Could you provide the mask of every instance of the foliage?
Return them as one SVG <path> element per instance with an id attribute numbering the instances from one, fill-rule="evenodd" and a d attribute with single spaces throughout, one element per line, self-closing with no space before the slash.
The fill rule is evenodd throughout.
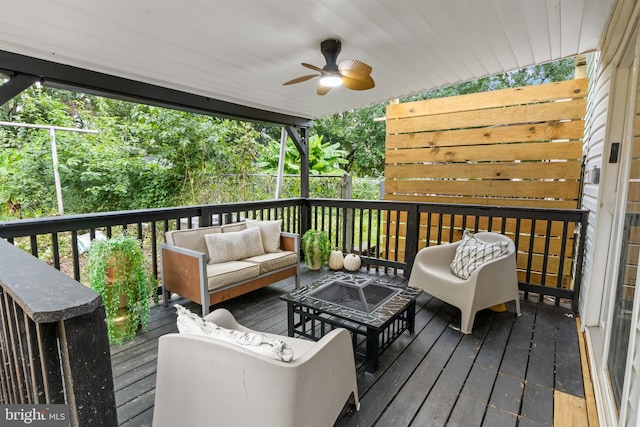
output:
<path id="1" fill-rule="evenodd" d="M 53 214 L 56 210 L 56 205 L 49 133 L 45 130 L 22 128 L 14 128 L 0 127 L 0 143 L 2 155 L 0 155 L 0 198 L 3 214 L 15 217 L 42 215 Z M 66 106 L 55 93 L 34 87 L 18 98 L 8 102 L 0 112 L 0 120 L 46 124 L 70 127 L 74 126 L 73 118 L 65 112 Z"/>
<path id="2" fill-rule="evenodd" d="M 252 124 L 216 118 L 45 88 L 33 87 L 22 93 L 0 111 L 0 118 L 10 121 L 98 129 L 98 135 L 57 132 L 57 146 L 65 212 L 77 213 L 174 206 L 182 204 L 211 203 L 217 202 L 206 197 L 218 174 L 240 174 L 242 191 L 235 190 L 235 196 L 251 199 L 251 193 L 244 190 L 246 177 L 256 170 L 254 163 L 258 149 L 256 141 L 259 136 Z M 46 130 L 0 127 L 0 143 L 3 149 L 0 158 L 0 205 L 7 218 L 55 214 L 56 206 L 49 135 Z"/>
<path id="3" fill-rule="evenodd" d="M 380 193 L 381 179 L 361 178 L 353 178 L 353 193 L 352 198 L 362 200 L 379 200 L 381 196 Z"/>
<path id="4" fill-rule="evenodd" d="M 331 250 L 331 245 L 327 233 L 322 230 L 309 229 L 304 234 L 302 238 L 302 248 L 307 265 L 313 265 L 313 259 L 317 256 L 320 260 L 322 266 L 327 260 Z"/>
<path id="5" fill-rule="evenodd" d="M 144 331 L 148 326 L 150 310 L 150 299 L 156 287 L 155 280 L 150 273 L 147 264 L 147 260 L 138 240 L 132 237 L 123 235 L 118 237 L 102 240 L 94 240 L 87 256 L 86 272 L 91 288 L 101 295 L 106 312 L 109 342 L 120 345 L 123 341 L 134 337 L 140 325 Z M 129 314 L 123 327 L 116 325 L 121 294 L 127 298 Z M 113 279 L 112 283 L 107 275 L 110 269 Z"/>
<path id="6" fill-rule="evenodd" d="M 337 145 L 346 152 L 345 158 L 347 162 L 344 167 L 346 172 L 356 176 L 365 177 L 378 177 L 384 175 L 385 125 L 384 121 L 376 121 L 372 119 L 385 116 L 385 104 L 379 104 L 337 114 L 316 120 L 311 129 L 314 134 L 324 137 L 330 144 Z"/>
<path id="7" fill-rule="evenodd" d="M 340 149 L 338 143 L 323 142 L 323 136 L 317 135 L 311 135 L 308 142 L 309 158 L 309 171 L 311 175 L 330 174 L 341 174 L 345 172 L 340 166 L 349 163 L 344 157 L 347 153 L 345 150 Z M 258 165 L 263 173 L 277 173 L 280 153 L 280 141 L 271 138 L 267 145 L 263 146 L 261 160 Z M 287 139 L 285 157 L 284 174 L 300 174 L 300 154 L 290 139 Z"/>

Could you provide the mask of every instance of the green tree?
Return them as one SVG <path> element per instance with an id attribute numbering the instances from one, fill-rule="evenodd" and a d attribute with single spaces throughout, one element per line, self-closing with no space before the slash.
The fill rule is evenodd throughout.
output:
<path id="1" fill-rule="evenodd" d="M 382 176 L 384 172 L 385 128 L 385 121 L 374 121 L 375 118 L 384 117 L 386 104 L 379 104 L 337 114 L 314 121 L 312 132 L 316 135 L 324 137 L 329 144 L 336 145 L 346 152 L 345 158 L 347 162 L 343 166 L 346 172 L 357 176 L 368 177 Z"/>

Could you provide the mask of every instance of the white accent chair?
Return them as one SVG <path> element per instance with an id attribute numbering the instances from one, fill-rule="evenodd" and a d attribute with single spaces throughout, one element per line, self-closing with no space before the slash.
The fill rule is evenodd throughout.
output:
<path id="1" fill-rule="evenodd" d="M 284 340 L 293 350 L 294 358 L 291 362 L 278 361 L 245 349 L 241 346 L 204 336 L 185 334 L 168 334 L 159 338 L 157 378 L 153 422 L 154 427 L 197 426 L 215 426 L 236 427 L 257 426 L 267 427 L 332 426 L 348 401 L 359 411 L 359 404 L 354 356 L 350 333 L 344 329 L 339 328 L 330 332 L 317 342 L 308 340 L 263 333 L 268 338 Z M 222 327 L 246 332 L 255 332 L 239 324 L 228 310 L 218 309 L 204 318 Z"/>
<path id="2" fill-rule="evenodd" d="M 457 247 L 461 244 L 462 240 L 451 243 L 427 247 L 419 251 L 415 258 L 409 281 L 409 285 L 423 290 L 433 296 L 456 307 L 461 310 L 461 331 L 465 334 L 471 333 L 476 313 L 480 310 L 502 303 L 515 300 L 517 315 L 520 316 L 520 308 L 516 262 L 515 245 L 511 239 L 501 234 L 490 232 L 480 232 L 475 234 L 476 238 L 488 243 L 503 241 L 508 241 L 508 249 L 507 254 L 483 264 L 474 271 L 468 279 L 464 280 L 454 274 L 451 270 L 450 265 L 454 258 Z"/>

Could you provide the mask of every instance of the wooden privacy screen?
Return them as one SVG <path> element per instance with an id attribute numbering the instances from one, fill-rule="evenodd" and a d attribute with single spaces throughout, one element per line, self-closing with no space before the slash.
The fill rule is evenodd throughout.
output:
<path id="1" fill-rule="evenodd" d="M 587 78 L 556 83 L 400 104 L 388 105 L 386 118 L 385 199 L 394 200 L 574 209 L 579 207 L 582 148 L 586 107 Z"/>
<path id="2" fill-rule="evenodd" d="M 386 200 L 540 208 L 579 209 L 580 191 L 582 168 L 582 142 L 586 112 L 587 78 L 555 83 L 392 105 L 387 106 L 386 123 L 387 128 L 384 196 Z M 561 274 L 562 287 L 570 287 L 571 262 L 574 239 L 573 232 L 566 234 L 556 231 L 557 227 L 544 225 L 542 234 L 538 234 L 539 222 L 529 236 L 519 228 L 518 266 L 542 257 L 539 277 L 529 277 L 531 283 L 552 284 L 542 278 L 544 265 L 544 276 Z M 479 231 L 488 230 L 487 223 L 465 223 L 444 217 L 420 223 L 419 248 L 437 243 L 434 226 L 451 241 L 459 240 L 463 228 Z M 508 219 L 490 228 L 514 238 L 518 225 L 515 219 Z M 403 259 L 403 250 L 387 255 L 392 259 Z M 538 240 L 545 242 L 546 252 L 538 251 Z M 405 248 L 402 240 L 397 246 L 391 241 L 389 247 Z M 399 217 L 389 217 L 390 223 L 395 223 Z M 400 215 L 401 224 L 407 219 Z"/>

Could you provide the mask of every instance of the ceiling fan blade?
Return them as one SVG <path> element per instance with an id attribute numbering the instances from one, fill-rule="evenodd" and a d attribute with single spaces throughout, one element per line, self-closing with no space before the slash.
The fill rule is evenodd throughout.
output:
<path id="1" fill-rule="evenodd" d="M 343 75 L 342 77 L 343 85 L 349 89 L 356 90 L 366 90 L 375 87 L 374 79 L 370 77 L 372 76 L 368 76 L 353 78 Z"/>
<path id="2" fill-rule="evenodd" d="M 326 86 L 319 85 L 317 89 L 317 94 L 321 96 L 325 95 L 329 92 L 331 88 Z"/>
<path id="3" fill-rule="evenodd" d="M 320 76 L 315 74 L 313 75 L 309 75 L 301 76 L 292 80 L 283 83 L 283 85 L 289 85 L 298 83 L 306 81 Z"/>
<path id="4" fill-rule="evenodd" d="M 311 64 L 305 63 L 301 63 L 302 66 L 313 70 L 322 73 L 326 72 L 321 68 L 316 66 L 315 66 Z"/>
<path id="5" fill-rule="evenodd" d="M 357 60 L 351 59 L 346 59 L 348 60 L 341 61 L 338 67 L 338 71 L 344 76 L 355 78 L 369 76 L 372 71 L 372 67 L 367 64 Z"/>

